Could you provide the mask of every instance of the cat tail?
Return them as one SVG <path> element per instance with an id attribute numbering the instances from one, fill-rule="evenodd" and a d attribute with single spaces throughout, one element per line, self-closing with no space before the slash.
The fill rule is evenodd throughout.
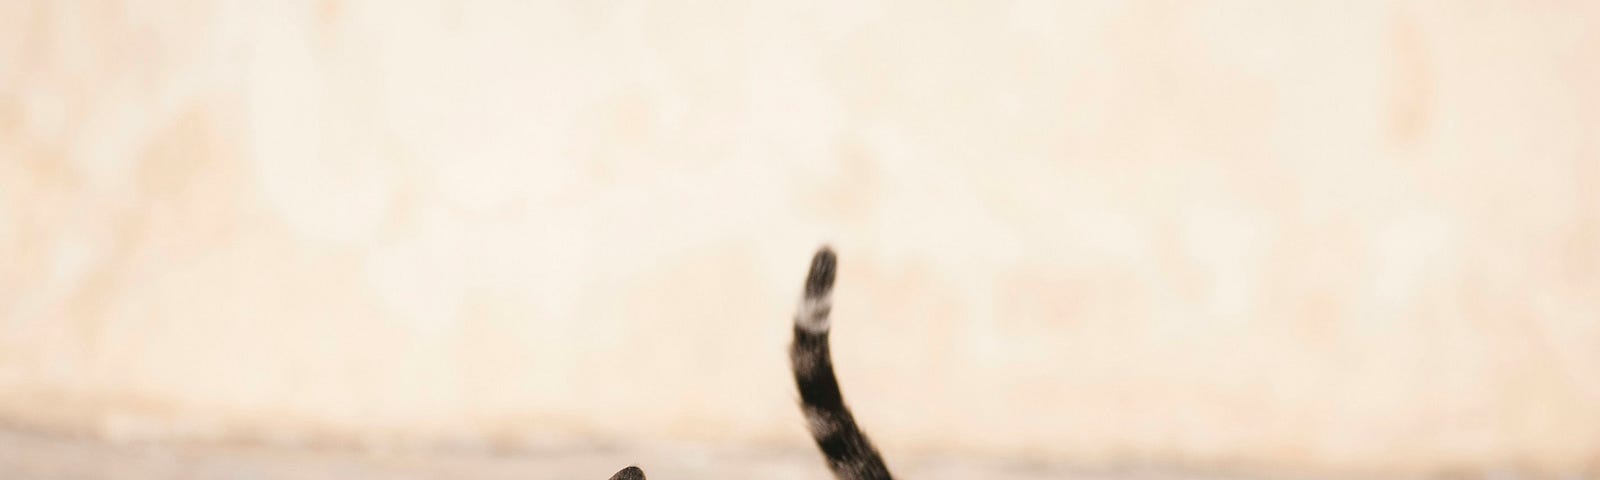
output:
<path id="1" fill-rule="evenodd" d="M 829 247 L 823 246 L 814 255 L 805 284 L 803 298 L 794 318 L 793 339 L 790 350 L 791 365 L 809 430 L 837 480 L 891 480 L 891 476 L 879 453 L 860 429 L 844 401 L 833 369 L 828 340 L 830 326 L 831 294 L 836 272 L 836 255 Z"/>

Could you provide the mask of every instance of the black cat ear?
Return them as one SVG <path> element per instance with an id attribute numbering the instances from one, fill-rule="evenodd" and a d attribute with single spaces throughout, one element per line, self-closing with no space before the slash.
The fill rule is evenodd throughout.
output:
<path id="1" fill-rule="evenodd" d="M 610 480 L 645 480 L 646 478 L 643 471 L 639 467 L 633 466 L 629 466 L 619 471 L 610 478 Z"/>

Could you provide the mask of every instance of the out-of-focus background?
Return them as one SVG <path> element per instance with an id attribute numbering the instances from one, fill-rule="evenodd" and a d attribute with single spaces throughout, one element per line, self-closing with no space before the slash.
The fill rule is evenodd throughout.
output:
<path id="1" fill-rule="evenodd" d="M 0 1 L 0 478 L 599 478 L 637 462 L 658 478 L 825 478 L 796 410 L 785 359 L 789 319 L 812 248 L 829 241 L 842 257 L 833 342 L 847 397 L 896 470 L 925 478 L 1152 478 L 1251 475 L 1595 478 L 1600 472 L 1600 3 L 1583 1 L 793 2 L 723 5 L 693 2 Z"/>

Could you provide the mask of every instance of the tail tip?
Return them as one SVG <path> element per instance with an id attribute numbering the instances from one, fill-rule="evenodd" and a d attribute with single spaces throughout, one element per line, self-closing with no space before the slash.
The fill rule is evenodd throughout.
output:
<path id="1" fill-rule="evenodd" d="M 827 245 L 822 245 L 813 256 L 806 283 L 805 293 L 808 298 L 815 298 L 825 296 L 829 294 L 834 283 L 836 272 L 837 258 L 831 247 Z"/>

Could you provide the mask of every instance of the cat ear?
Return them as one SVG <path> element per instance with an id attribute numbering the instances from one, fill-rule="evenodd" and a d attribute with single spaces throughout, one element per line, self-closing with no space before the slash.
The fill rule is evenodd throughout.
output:
<path id="1" fill-rule="evenodd" d="M 629 466 L 619 471 L 610 478 L 610 480 L 646 480 L 643 470 L 636 466 Z"/>

